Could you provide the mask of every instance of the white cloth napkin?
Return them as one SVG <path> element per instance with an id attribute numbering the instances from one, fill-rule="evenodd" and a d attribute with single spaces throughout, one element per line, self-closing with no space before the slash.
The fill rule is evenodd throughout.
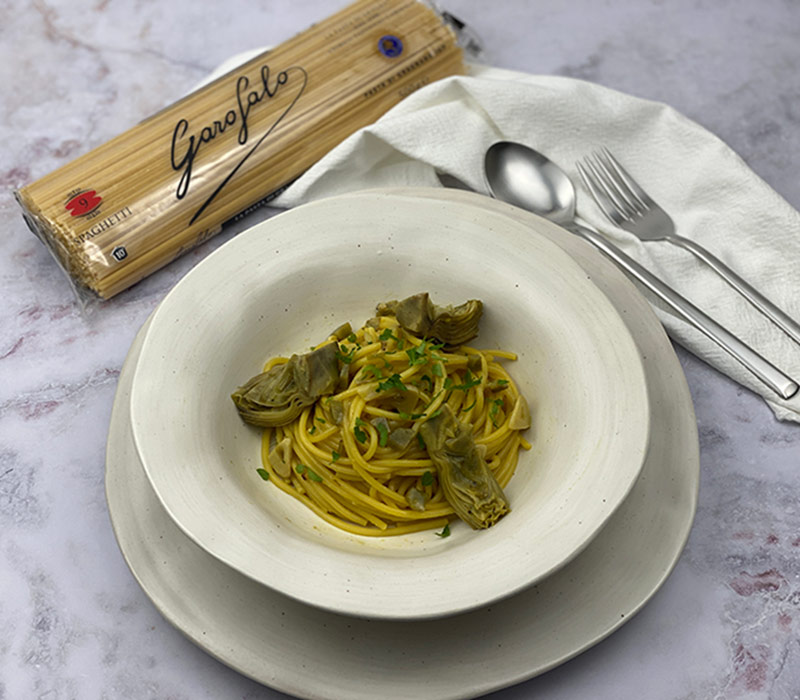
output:
<path id="1" fill-rule="evenodd" d="M 578 191 L 577 215 L 800 383 L 800 347 L 692 254 L 665 242 L 645 243 L 609 223 L 581 183 L 574 163 L 602 145 L 607 146 L 654 199 L 674 218 L 678 233 L 705 246 L 794 318 L 800 320 L 800 294 L 796 280 L 800 262 L 800 215 L 718 138 L 666 105 L 633 97 L 598 85 L 570 78 L 532 75 L 473 65 L 469 75 L 442 80 L 414 93 L 372 125 L 354 134 L 324 157 L 273 203 L 284 208 L 358 189 L 397 186 L 442 186 L 437 173 L 454 176 L 479 193 L 489 194 L 483 180 L 483 155 L 492 142 L 504 139 L 522 142 L 550 157 L 572 177 Z M 762 395 L 779 419 L 800 422 L 800 394 L 787 401 L 774 394 L 733 358 L 645 292 L 671 337 L 694 354 L 749 389 Z"/>

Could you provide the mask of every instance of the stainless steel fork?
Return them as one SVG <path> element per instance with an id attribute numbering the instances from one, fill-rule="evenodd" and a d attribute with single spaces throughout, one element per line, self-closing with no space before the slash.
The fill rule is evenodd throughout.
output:
<path id="1" fill-rule="evenodd" d="M 577 165 L 581 177 L 600 208 L 613 223 L 644 241 L 660 240 L 669 242 L 691 252 L 717 272 L 720 276 L 793 339 L 800 344 L 800 324 L 773 303 L 705 248 L 691 240 L 676 234 L 672 219 L 635 181 L 607 149 L 603 148 Z"/>

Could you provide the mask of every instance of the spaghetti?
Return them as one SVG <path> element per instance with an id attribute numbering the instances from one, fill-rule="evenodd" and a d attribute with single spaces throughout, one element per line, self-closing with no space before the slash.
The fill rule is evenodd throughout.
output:
<path id="1" fill-rule="evenodd" d="M 531 449 L 521 432 L 529 425 L 528 406 L 499 360 L 516 360 L 516 354 L 502 350 L 480 350 L 466 345 L 450 348 L 410 333 L 392 315 L 376 317 L 356 332 L 333 334 L 314 350 L 335 343 L 342 371 L 343 388 L 304 407 L 297 418 L 285 425 L 264 429 L 262 440 L 262 476 L 307 506 L 326 521 L 350 533 L 371 536 L 400 535 L 433 528 L 446 528 L 456 514 L 442 487 L 441 475 L 423 440 L 422 425 L 447 412 L 471 433 L 475 447 L 501 489 L 506 486 L 516 470 L 519 449 Z M 265 373 L 290 361 L 281 356 L 266 364 Z"/>

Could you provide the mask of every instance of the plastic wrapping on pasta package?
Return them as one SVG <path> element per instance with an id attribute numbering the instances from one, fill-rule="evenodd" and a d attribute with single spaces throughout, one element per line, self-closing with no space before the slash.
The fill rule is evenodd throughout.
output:
<path id="1" fill-rule="evenodd" d="M 83 301 L 109 299 L 220 231 L 223 224 L 251 208 L 272 199 L 329 150 L 358 129 L 369 124 L 411 92 L 435 80 L 464 72 L 463 53 L 457 34 L 460 25 L 417 0 L 359 0 L 325 20 L 224 75 L 115 138 L 15 192 L 29 227 L 49 248 Z"/>

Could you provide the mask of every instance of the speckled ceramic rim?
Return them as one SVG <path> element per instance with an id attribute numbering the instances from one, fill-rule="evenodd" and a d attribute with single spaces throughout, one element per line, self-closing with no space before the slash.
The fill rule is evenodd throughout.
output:
<path id="1" fill-rule="evenodd" d="M 584 552 L 547 580 L 500 603 L 451 618 L 418 623 L 368 621 L 336 615 L 297 603 L 236 573 L 188 541 L 161 508 L 137 460 L 130 438 L 128 393 L 141 335 L 135 342 L 122 373 L 112 416 L 107 455 L 107 492 L 110 515 L 122 553 L 135 576 L 158 610 L 193 642 L 234 669 L 258 681 L 299 697 L 334 700 L 405 700 L 410 697 L 444 700 L 473 697 L 521 682 L 559 665 L 601 640 L 632 618 L 669 576 L 686 542 L 695 513 L 699 481 L 699 452 L 694 411 L 683 373 L 670 343 L 646 301 L 614 266 L 572 235 L 560 230 L 547 234 L 578 261 L 619 309 L 644 356 L 654 425 L 648 455 L 640 477 L 628 498 Z M 431 192 L 429 196 L 460 201 L 460 193 Z M 527 214 L 510 212 L 525 221 Z"/>
<path id="2" fill-rule="evenodd" d="M 643 370 L 636 346 L 616 310 L 568 256 L 538 232 L 553 225 L 538 219 L 529 226 L 472 202 L 454 206 L 406 192 L 372 191 L 321 201 L 286 212 L 236 237 L 195 268 L 168 296 L 155 313 L 137 365 L 131 401 L 134 442 L 151 483 L 170 516 L 198 545 L 241 573 L 301 601 L 342 613 L 389 619 L 426 618 L 462 612 L 509 595 L 551 574 L 585 547 L 624 499 L 640 471 L 648 441 L 649 410 Z M 479 340 L 483 346 L 510 348 L 521 356 L 509 369 L 533 404 L 532 452 L 521 454 L 519 468 L 507 490 L 513 511 L 489 531 L 474 532 L 458 522 L 447 541 L 430 532 L 395 538 L 364 538 L 343 533 L 258 478 L 259 433 L 239 421 L 228 393 L 258 370 L 267 357 L 307 347 L 343 321 L 367 318 L 375 301 L 405 296 L 422 288 L 447 301 L 481 297 L 486 307 Z"/>

